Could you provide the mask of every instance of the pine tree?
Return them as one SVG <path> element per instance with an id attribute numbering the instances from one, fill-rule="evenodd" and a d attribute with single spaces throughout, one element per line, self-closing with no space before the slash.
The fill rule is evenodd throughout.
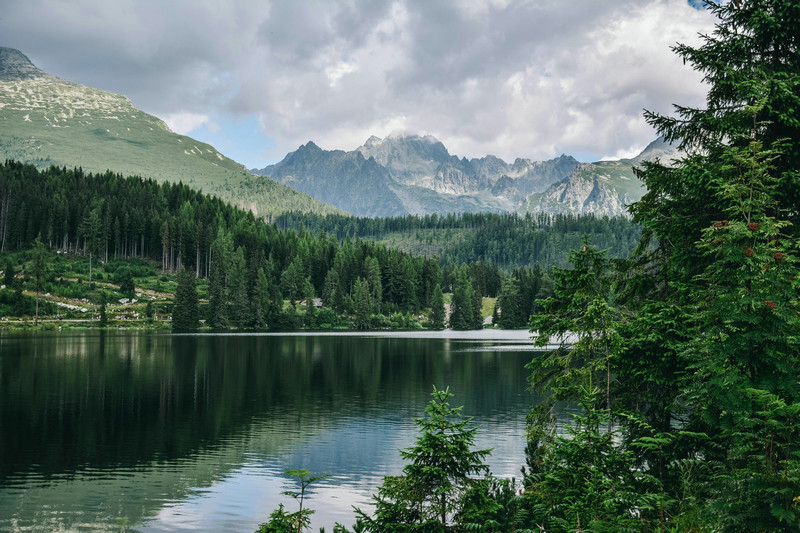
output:
<path id="1" fill-rule="evenodd" d="M 108 325 L 107 308 L 107 295 L 105 290 L 100 290 L 100 311 L 99 326 L 104 327 Z"/>
<path id="2" fill-rule="evenodd" d="M 302 259 L 298 253 L 281 276 L 281 292 L 293 302 L 301 299 L 307 294 L 313 294 L 313 287 L 310 282 L 309 278 L 305 273 Z"/>
<path id="3" fill-rule="evenodd" d="M 225 264 L 226 266 L 225 255 L 227 248 L 222 241 L 226 240 L 221 228 L 218 233 L 217 238 L 211 245 L 211 263 L 208 283 L 209 299 L 207 322 L 210 327 L 214 329 L 222 329 L 228 327 L 227 297 Z"/>
<path id="4" fill-rule="evenodd" d="M 373 306 L 371 300 L 368 283 L 362 278 L 358 278 L 355 283 L 353 299 L 354 299 L 355 314 L 354 318 L 356 328 L 361 330 L 368 329 L 370 325 L 370 313 Z"/>
<path id="5" fill-rule="evenodd" d="M 267 327 L 271 304 L 270 291 L 269 283 L 266 276 L 263 268 L 259 268 L 257 272 L 257 278 L 254 293 L 253 311 L 254 315 L 254 324 L 256 328 L 263 329 Z"/>
<path id="6" fill-rule="evenodd" d="M 450 317 L 450 328 L 457 330 L 464 330 L 477 329 L 475 326 L 475 298 L 476 294 L 474 290 L 470 279 L 466 267 L 462 265 L 457 270 L 452 302 L 452 309 Z"/>
<path id="7" fill-rule="evenodd" d="M 247 267 L 243 249 L 240 245 L 233 254 L 229 263 L 227 292 L 230 309 L 228 315 L 233 321 L 237 328 L 242 329 L 250 325 L 251 317 L 250 301 L 248 297 L 247 288 Z"/>
<path id="8" fill-rule="evenodd" d="M 432 297 L 431 320 L 431 328 L 438 330 L 444 329 L 445 325 L 445 310 L 443 294 L 440 285 L 437 283 L 434 288 Z"/>
<path id="9" fill-rule="evenodd" d="M 35 322 L 38 326 L 39 304 L 39 295 L 44 286 L 44 283 L 49 271 L 49 261 L 47 249 L 41 239 L 41 234 L 38 234 L 33 244 L 31 267 L 31 274 L 33 277 L 34 287 L 36 294 L 36 301 Z"/>
<path id="10" fill-rule="evenodd" d="M 8 288 L 13 287 L 14 283 L 14 279 L 15 275 L 14 266 L 10 259 L 8 259 L 5 266 L 4 273 L 4 285 Z"/>
<path id="11" fill-rule="evenodd" d="M 103 244 L 103 229 L 102 220 L 103 202 L 101 201 L 96 207 L 89 212 L 80 225 L 79 232 L 84 236 L 86 249 L 89 253 L 89 282 L 92 283 L 92 260 L 94 256 L 98 254 Z"/>
<path id="12" fill-rule="evenodd" d="M 195 332 L 199 327 L 199 320 L 198 299 L 194 274 L 193 270 L 188 270 L 182 267 L 178 273 L 174 307 L 172 315 L 172 330 L 177 333 Z"/>

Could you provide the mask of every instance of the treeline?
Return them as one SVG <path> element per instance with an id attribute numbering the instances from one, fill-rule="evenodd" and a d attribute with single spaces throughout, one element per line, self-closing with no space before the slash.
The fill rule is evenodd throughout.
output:
<path id="1" fill-rule="evenodd" d="M 399 245 L 409 252 L 418 253 L 434 250 L 444 263 L 465 263 L 481 261 L 498 265 L 505 270 L 537 264 L 565 266 L 567 252 L 580 246 L 584 235 L 588 235 L 596 246 L 609 251 L 610 257 L 624 257 L 630 254 L 637 244 L 641 235 L 641 227 L 624 217 L 564 214 L 525 214 L 469 213 L 379 218 L 361 218 L 336 215 L 321 216 L 308 213 L 290 212 L 277 217 L 275 222 L 279 228 L 292 229 L 304 228 L 312 232 L 323 231 L 340 239 L 359 237 L 374 240 L 382 240 L 394 234 L 407 234 L 407 240 Z"/>
<path id="2" fill-rule="evenodd" d="M 301 227 L 296 230 L 282 231 L 246 212 L 185 186 L 110 173 L 92 174 L 76 169 L 54 167 L 44 170 L 9 160 L 0 166 L 0 253 L 27 249 L 38 236 L 52 250 L 85 254 L 106 261 L 122 258 L 136 258 L 159 262 L 164 272 L 185 271 L 208 280 L 208 303 L 201 315 L 212 328 L 291 328 L 342 325 L 340 316 L 358 316 L 357 327 L 413 327 L 408 318 L 432 306 L 436 285 L 446 292 L 455 291 L 458 283 L 467 284 L 476 297 L 498 295 L 504 277 L 496 265 L 481 263 L 441 268 L 438 258 L 411 255 L 359 237 L 339 239 L 321 231 L 313 233 Z M 398 313 L 406 315 L 399 323 L 385 318 Z M 296 303 L 303 301 L 305 312 L 298 314 Z M 479 320 L 472 320 L 469 327 L 480 327 Z M 473 301 L 469 306 L 473 315 L 477 312 Z"/>

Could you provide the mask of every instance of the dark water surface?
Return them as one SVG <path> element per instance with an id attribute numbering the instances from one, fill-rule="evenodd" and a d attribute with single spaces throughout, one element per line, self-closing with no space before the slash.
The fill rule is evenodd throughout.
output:
<path id="1" fill-rule="evenodd" d="M 137 531 L 253 531 L 281 501 L 293 512 L 297 505 L 280 492 L 296 487 L 282 472 L 299 467 L 331 476 L 313 485 L 309 498 L 315 528 L 353 521 L 352 504 L 365 508 L 384 475 L 398 474 L 404 465 L 396 450 L 412 445 L 417 433 L 412 418 L 423 416 L 433 385 L 452 388 L 454 405 L 464 405 L 463 413 L 480 426 L 477 446 L 495 449 L 489 461 L 493 474 L 518 477 L 523 460 L 525 416 L 536 399 L 527 392 L 524 365 L 533 356 L 526 332 L 482 332 L 459 335 L 448 332 L 383 335 L 204 335 L 188 336 L 133 333 L 27 335 L 0 333 L 0 531 L 120 531 L 121 525 L 134 524 Z"/>

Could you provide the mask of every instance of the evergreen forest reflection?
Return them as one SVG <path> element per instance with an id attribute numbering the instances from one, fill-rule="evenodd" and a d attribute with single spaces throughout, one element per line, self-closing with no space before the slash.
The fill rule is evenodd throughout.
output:
<path id="1" fill-rule="evenodd" d="M 295 467 L 331 475 L 311 494 L 317 527 L 352 518 L 351 505 L 367 505 L 382 476 L 398 473 L 403 466 L 396 449 L 410 445 L 416 435 L 412 418 L 422 416 L 432 385 L 452 387 L 456 403 L 481 426 L 478 445 L 495 448 L 490 463 L 495 475 L 516 475 L 523 461 L 525 415 L 535 400 L 526 390 L 524 364 L 532 358 L 524 331 L 503 339 L 450 338 L 446 335 L 418 337 L 327 335 L 230 335 L 184 336 L 145 334 L 0 335 L 0 529 L 118 530 L 120 525 L 142 523 L 137 531 L 160 531 L 178 528 L 242 531 L 253 530 L 284 497 L 279 494 L 293 486 L 280 472 Z"/>

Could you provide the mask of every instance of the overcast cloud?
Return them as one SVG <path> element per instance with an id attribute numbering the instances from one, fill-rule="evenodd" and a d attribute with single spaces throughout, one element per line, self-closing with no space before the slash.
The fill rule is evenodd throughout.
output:
<path id="1" fill-rule="evenodd" d="M 684 65 L 668 48 L 678 42 L 698 43 L 698 32 L 711 32 L 714 22 L 708 12 L 696 9 L 686 0 L 473 0 L 455 1 L 431 0 L 384 2 L 373 0 L 319 1 L 129 0 L 4 0 L 0 18 L 0 46 L 18 48 L 42 69 L 66 79 L 126 95 L 140 108 L 166 120 L 173 130 L 210 141 L 228 155 L 251 167 L 272 163 L 311 139 L 324 148 L 355 149 L 371 135 L 385 136 L 397 130 L 437 136 L 457 156 L 478 157 L 491 153 L 510 161 L 517 157 L 544 159 L 567 153 L 584 160 L 634 155 L 656 136 L 642 118 L 642 108 L 670 113 L 672 103 L 701 105 L 705 92 L 700 75 Z"/>

